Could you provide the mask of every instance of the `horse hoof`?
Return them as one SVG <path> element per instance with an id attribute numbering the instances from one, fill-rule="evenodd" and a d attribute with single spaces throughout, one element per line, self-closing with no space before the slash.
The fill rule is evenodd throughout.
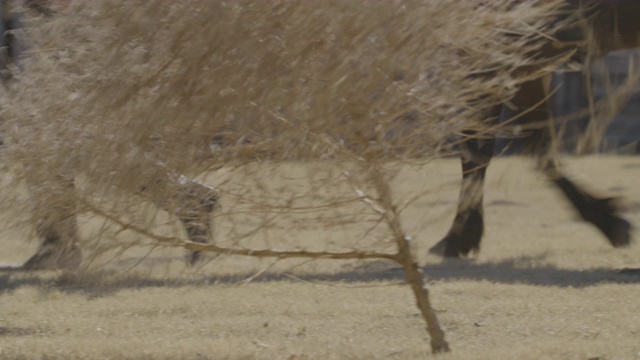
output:
<path id="1" fill-rule="evenodd" d="M 444 257 L 445 253 L 446 243 L 445 239 L 443 239 L 430 248 L 429 247 L 428 253 L 432 255 L 441 256 L 439 257 Z"/>

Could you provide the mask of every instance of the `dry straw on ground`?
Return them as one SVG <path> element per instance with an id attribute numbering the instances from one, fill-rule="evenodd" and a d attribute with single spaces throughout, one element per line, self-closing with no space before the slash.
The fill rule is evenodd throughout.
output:
<path id="1" fill-rule="evenodd" d="M 543 74 L 555 61 L 532 56 L 549 37 L 551 20 L 560 1 L 492 1 L 479 4 L 473 1 L 180 1 L 76 1 L 68 12 L 50 17 L 25 12 L 24 38 L 29 40 L 27 55 L 2 98 L 2 129 L 5 136 L 4 164 L 18 175 L 6 186 L 2 195 L 17 211 L 29 212 L 35 201 L 36 216 L 53 206 L 74 206 L 116 224 L 115 229 L 132 229 L 166 245 L 185 244 L 177 238 L 157 233 L 139 209 L 141 197 L 131 196 L 144 187 L 149 201 L 177 204 L 174 176 L 197 176 L 218 170 L 223 207 L 214 218 L 220 226 L 213 245 L 203 250 L 260 254 L 247 241 L 263 235 L 267 255 L 287 255 L 274 249 L 317 251 L 339 253 L 347 248 L 356 257 L 367 253 L 403 261 L 409 274 L 415 272 L 407 235 L 402 228 L 401 205 L 412 199 L 397 199 L 389 183 L 396 164 L 408 161 L 427 161 L 441 155 L 445 143 L 464 129 L 485 129 L 484 110 L 510 97 L 532 69 Z M 309 161 L 309 187 L 288 186 L 286 173 L 276 187 L 266 185 L 262 165 Z M 340 226 L 346 233 L 344 242 L 333 240 L 305 247 L 287 240 L 306 227 Z M 60 182 L 60 176 L 77 178 L 75 192 Z M 224 182 L 227 175 L 240 173 L 242 181 Z M 415 292 L 422 291 L 421 278 L 412 277 Z M 18 206 L 27 195 L 29 206 Z M 31 195 L 21 190 L 26 181 Z M 446 348 L 442 341 L 434 350 Z"/>

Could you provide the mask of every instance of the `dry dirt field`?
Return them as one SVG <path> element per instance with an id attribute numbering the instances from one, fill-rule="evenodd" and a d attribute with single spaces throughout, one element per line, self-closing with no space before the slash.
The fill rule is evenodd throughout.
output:
<path id="1" fill-rule="evenodd" d="M 0 359 L 411 359 L 431 357 L 424 325 L 408 287 L 402 284 L 403 274 L 396 264 L 379 261 L 280 261 L 224 256 L 213 257 L 197 270 L 184 267 L 182 251 L 159 249 L 148 254 L 147 248 L 135 248 L 112 260 L 94 263 L 85 275 L 63 277 L 58 273 L 0 274 Z M 640 268 L 640 245 L 625 249 L 612 249 L 594 229 L 582 223 L 540 174 L 532 171 L 532 163 L 518 158 L 498 159 L 490 170 L 485 201 L 487 228 L 482 252 L 470 260 L 443 262 L 425 252 L 447 232 L 457 200 L 459 166 L 456 159 L 439 160 L 422 167 L 407 166 L 398 174 L 393 187 L 398 194 L 425 191 L 432 192 L 414 202 L 403 214 L 403 221 L 427 277 L 432 300 L 453 352 L 439 359 L 640 359 L 640 275 L 619 271 L 626 268 Z M 599 157 L 566 160 L 570 175 L 589 188 L 625 199 L 625 216 L 640 225 L 640 157 Z M 30 233 L 8 228 L 0 233 L 0 262 L 23 262 L 37 244 L 21 240 Z M 286 235 L 307 243 L 318 243 L 332 228 L 299 234 L 293 229 Z M 82 224 L 82 233 L 90 237 L 102 223 L 93 220 Z M 291 170 L 305 165 L 290 165 Z M 216 173 L 209 178 L 215 184 Z"/>

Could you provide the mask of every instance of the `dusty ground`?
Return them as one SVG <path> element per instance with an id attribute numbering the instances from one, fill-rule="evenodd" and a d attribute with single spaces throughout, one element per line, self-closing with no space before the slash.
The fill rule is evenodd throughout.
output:
<path id="1" fill-rule="evenodd" d="M 402 273 L 395 264 L 380 261 L 360 262 L 286 260 L 278 262 L 235 257 L 217 257 L 198 269 L 185 269 L 181 250 L 156 250 L 140 261 L 148 249 L 135 249 L 111 260 L 95 261 L 86 275 L 62 277 L 57 273 L 25 274 L 0 274 L 0 359 L 38 359 L 226 359 L 332 359 L 371 358 L 408 359 L 430 356 L 424 325 L 408 287 L 402 284 Z M 433 302 L 453 351 L 441 359 L 640 359 L 640 276 L 618 272 L 625 268 L 640 268 L 640 246 L 619 250 L 610 248 L 594 229 L 582 224 L 539 174 L 531 171 L 531 163 L 514 158 L 497 160 L 490 173 L 486 198 L 487 233 L 481 254 L 468 261 L 442 262 L 425 251 L 445 234 L 455 208 L 459 172 L 456 160 L 441 160 L 423 167 L 404 167 L 393 185 L 398 198 L 430 190 L 429 195 L 415 200 L 402 216 L 405 227 L 415 240 L 413 244 L 428 277 Z M 640 157 L 594 157 L 567 161 L 570 174 L 580 182 L 607 195 L 624 196 L 627 215 L 635 224 L 640 224 Z M 0 233 L 0 262 L 20 262 L 30 255 L 35 244 L 22 241 L 28 232 L 8 229 Z M 335 239 L 340 235 L 330 228 L 300 233 L 291 228 L 283 242 L 318 243 L 329 234 Z M 94 219 L 83 224 L 83 232 L 88 238 L 104 225 Z M 230 227 L 218 220 L 221 238 Z M 271 241 L 287 232 L 272 231 Z M 301 165 L 290 165 L 292 174 Z"/>

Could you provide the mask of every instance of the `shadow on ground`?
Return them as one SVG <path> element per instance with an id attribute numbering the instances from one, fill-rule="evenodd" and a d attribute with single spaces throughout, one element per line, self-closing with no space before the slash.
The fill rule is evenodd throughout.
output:
<path id="1" fill-rule="evenodd" d="M 290 274 L 286 273 L 265 273 L 258 276 L 254 273 L 230 275 L 208 275 L 160 279 L 133 274 L 129 275 L 114 270 L 108 271 L 95 271 L 80 275 L 51 274 L 44 278 L 41 273 L 0 274 L 0 294 L 27 286 L 36 286 L 40 288 L 72 293 L 83 293 L 90 297 L 103 297 L 124 289 L 162 287 L 207 286 L 213 284 L 242 284 L 250 281 L 255 283 L 280 281 L 322 283 L 322 282 L 351 284 L 371 282 L 403 282 L 404 273 L 401 267 L 394 263 L 382 260 L 365 262 L 353 268 L 333 273 Z M 619 270 L 608 268 L 596 268 L 585 270 L 565 269 L 550 265 L 539 265 L 540 259 L 532 257 L 522 257 L 496 262 L 478 263 L 471 260 L 459 260 L 445 261 L 424 266 L 423 270 L 429 282 L 454 281 L 486 281 L 504 284 L 523 284 L 527 285 L 582 288 L 606 283 L 629 284 L 640 284 L 640 269 L 629 269 Z"/>
<path id="2" fill-rule="evenodd" d="M 0 337 L 18 337 L 27 336 L 31 337 L 36 336 L 43 336 L 51 332 L 51 331 L 47 329 L 35 328 L 11 327 L 0 327 Z"/>

